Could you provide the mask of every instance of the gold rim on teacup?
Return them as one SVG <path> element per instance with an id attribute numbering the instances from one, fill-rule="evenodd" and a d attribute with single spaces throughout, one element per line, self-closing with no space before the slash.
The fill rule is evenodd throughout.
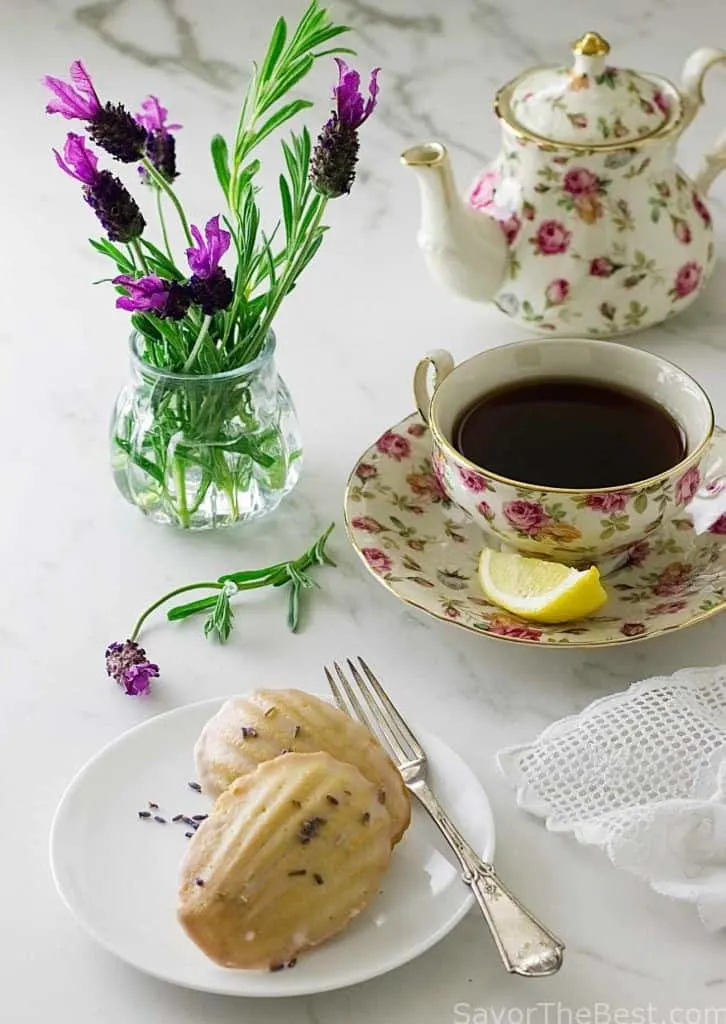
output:
<path id="1" fill-rule="evenodd" d="M 560 341 L 578 343 L 610 349 L 619 349 L 628 352 L 638 351 L 666 365 L 686 378 L 700 394 L 708 410 L 709 422 L 705 435 L 696 447 L 687 453 L 680 461 L 657 475 L 638 481 L 625 481 L 618 485 L 601 488 L 568 488 L 516 480 L 489 470 L 485 467 L 471 461 L 457 449 L 439 429 L 433 410 L 440 384 L 454 371 L 463 369 L 493 349 L 480 352 L 456 365 L 447 350 L 434 350 L 423 357 L 417 365 L 414 380 L 415 399 L 418 411 L 437 443 L 473 471 L 482 474 L 492 480 L 518 488 L 532 490 L 544 490 L 553 494 L 603 494 L 650 486 L 663 482 L 678 472 L 687 470 L 704 452 L 713 438 L 715 426 L 715 413 L 709 396 L 694 377 L 677 364 L 660 356 L 612 342 L 588 338 L 574 338 L 566 336 L 551 336 L 546 339 L 525 339 L 498 346 L 498 350 Z M 429 368 L 434 370 L 434 385 L 428 403 L 421 401 L 422 395 L 428 388 L 427 380 Z"/>
<path id="2" fill-rule="evenodd" d="M 576 566 L 597 564 L 603 573 L 611 572 L 627 557 L 632 548 L 687 509 L 711 471 L 710 463 L 715 414 L 707 394 L 694 378 L 671 362 L 639 349 L 592 339 L 548 336 L 487 349 L 456 367 L 450 354 L 442 350 L 431 353 L 415 368 L 414 387 L 418 408 L 432 430 L 432 466 L 443 492 L 478 524 L 491 545 Z M 532 479 L 524 481 L 509 478 L 467 458 L 455 446 L 456 423 L 469 407 L 497 389 L 526 381 L 555 377 L 596 381 L 632 390 L 659 406 L 680 424 L 687 453 L 667 469 L 646 479 L 601 487 L 557 487 Z M 429 388 L 429 369 L 434 366 L 433 388 Z"/>

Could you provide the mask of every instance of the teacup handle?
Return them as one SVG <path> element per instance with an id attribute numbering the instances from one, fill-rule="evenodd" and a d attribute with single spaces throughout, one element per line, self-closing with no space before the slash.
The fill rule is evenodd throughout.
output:
<path id="1" fill-rule="evenodd" d="M 419 361 L 414 374 L 414 394 L 418 411 L 425 423 L 429 424 L 429 413 L 431 402 L 436 390 L 441 383 L 452 371 L 455 365 L 453 357 L 447 350 L 438 349 L 430 352 Z M 429 372 L 433 368 L 433 389 L 429 388 Z"/>
<path id="2" fill-rule="evenodd" d="M 715 429 L 709 459 L 699 489 L 686 506 L 686 511 L 690 515 L 695 533 L 699 535 L 707 532 L 724 533 L 719 529 L 713 530 L 715 524 L 726 517 L 726 430 L 717 426 Z"/>

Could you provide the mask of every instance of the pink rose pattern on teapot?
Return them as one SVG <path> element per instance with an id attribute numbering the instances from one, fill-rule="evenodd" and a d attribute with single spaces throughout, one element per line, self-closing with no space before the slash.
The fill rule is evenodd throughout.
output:
<path id="1" fill-rule="evenodd" d="M 545 153 L 536 143 L 505 134 L 505 146 L 498 160 L 475 180 L 468 197 L 471 206 L 497 218 L 509 246 L 508 274 L 494 301 L 506 314 L 536 330 L 606 336 L 628 333 L 682 311 L 697 296 L 711 269 L 714 258 L 711 219 L 706 206 L 687 178 L 673 165 L 671 153 L 635 146 L 609 152 L 557 150 Z M 496 206 L 497 190 L 506 178 L 517 183 L 505 218 Z M 612 231 L 601 231 L 604 221 L 612 225 Z"/>

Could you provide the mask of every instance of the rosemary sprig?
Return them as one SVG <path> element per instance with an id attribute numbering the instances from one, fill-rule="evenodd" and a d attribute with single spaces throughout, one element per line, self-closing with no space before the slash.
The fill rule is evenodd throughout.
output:
<path id="1" fill-rule="evenodd" d="M 203 629 L 205 637 L 216 637 L 222 644 L 229 638 L 233 625 L 233 611 L 230 599 L 240 592 L 269 586 L 280 587 L 289 585 L 288 626 L 292 632 L 297 632 L 300 622 L 301 592 L 319 586 L 308 574 L 308 570 L 315 566 L 335 564 L 326 551 L 327 541 L 334 528 L 332 522 L 315 543 L 296 559 L 282 562 L 259 569 L 234 572 L 220 576 L 217 580 L 188 584 L 168 592 L 146 609 L 139 618 L 130 637 L 131 643 L 136 641 L 144 624 L 152 612 L 172 598 L 182 593 L 203 589 L 216 591 L 212 595 L 168 609 L 167 616 L 168 621 L 179 621 L 202 612 L 208 612 Z"/>

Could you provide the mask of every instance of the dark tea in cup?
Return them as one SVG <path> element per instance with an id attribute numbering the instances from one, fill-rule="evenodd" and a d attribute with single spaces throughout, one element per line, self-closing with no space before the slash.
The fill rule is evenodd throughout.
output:
<path id="1" fill-rule="evenodd" d="M 508 384 L 483 395 L 463 412 L 455 425 L 452 439 L 457 450 L 475 465 L 511 480 L 545 488 L 594 489 L 607 488 L 650 479 L 678 464 L 687 453 L 682 428 L 663 407 L 636 392 L 588 380 L 572 378 L 543 378 Z"/>

